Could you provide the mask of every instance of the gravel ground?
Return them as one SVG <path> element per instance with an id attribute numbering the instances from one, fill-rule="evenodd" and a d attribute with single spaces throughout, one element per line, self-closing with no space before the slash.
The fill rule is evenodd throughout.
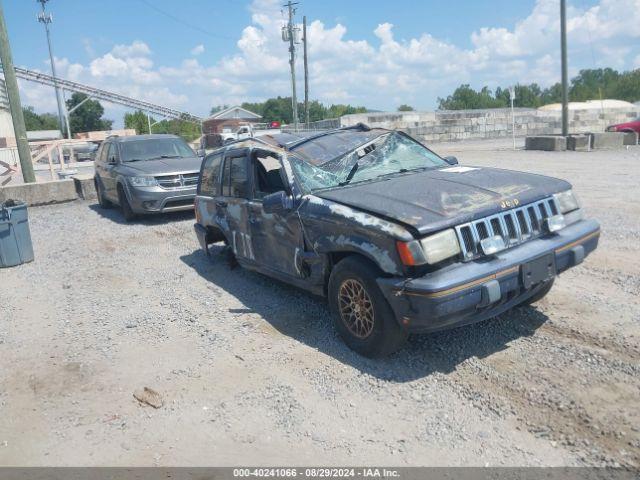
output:
<path id="1" fill-rule="evenodd" d="M 405 349 L 384 360 L 365 360 L 347 349 L 333 331 L 324 301 L 241 268 L 231 270 L 216 247 L 211 261 L 197 247 L 191 214 L 176 214 L 125 225 L 118 211 L 103 210 L 89 201 L 29 209 L 36 262 L 0 272 L 0 465 L 54 466 L 347 464 L 352 465 L 640 465 L 640 189 L 640 148 L 611 152 L 572 153 L 512 152 L 501 141 L 434 145 L 437 151 L 458 156 L 462 164 L 496 166 L 555 175 L 572 181 L 589 215 L 601 221 L 603 232 L 600 247 L 584 264 L 561 276 L 550 294 L 536 306 L 516 309 L 481 324 L 427 336 L 413 336 Z M 161 394 L 164 404 L 159 410 L 139 403 L 132 394 L 146 386 Z"/>

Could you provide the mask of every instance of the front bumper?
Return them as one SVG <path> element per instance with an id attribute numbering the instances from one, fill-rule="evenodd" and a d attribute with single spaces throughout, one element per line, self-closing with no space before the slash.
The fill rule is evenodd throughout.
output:
<path id="1" fill-rule="evenodd" d="M 139 214 L 152 213 L 162 213 L 180 211 L 193 210 L 197 187 L 182 188 L 178 189 L 166 189 L 159 187 L 136 187 L 128 186 L 128 192 L 129 202 L 134 212 Z"/>
<path id="2" fill-rule="evenodd" d="M 599 224 L 592 220 L 582 220 L 565 228 L 556 234 L 532 240 L 519 246 L 497 254 L 493 260 L 482 260 L 466 263 L 458 263 L 416 279 L 397 278 L 378 278 L 377 282 L 401 325 L 411 332 L 430 332 L 477 322 L 493 317 L 529 299 L 546 285 L 541 283 L 525 287 L 522 271 L 522 265 L 546 254 L 553 253 L 557 275 L 578 264 L 597 247 L 600 231 Z"/>

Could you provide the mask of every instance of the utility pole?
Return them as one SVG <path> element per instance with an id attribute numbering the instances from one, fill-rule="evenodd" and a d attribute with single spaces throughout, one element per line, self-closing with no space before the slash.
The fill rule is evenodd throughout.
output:
<path id="1" fill-rule="evenodd" d="M 308 47 L 307 24 L 306 16 L 303 16 L 303 29 L 304 63 L 304 76 L 305 80 L 304 84 L 305 106 L 305 128 L 308 130 L 310 127 L 309 100 L 309 86 L 308 63 L 308 55 L 307 51 Z"/>
<path id="2" fill-rule="evenodd" d="M 516 149 L 515 128 L 514 104 L 515 96 L 515 87 L 511 86 L 509 89 L 510 100 L 511 106 L 512 128 L 513 148 L 515 151 Z"/>
<path id="3" fill-rule="evenodd" d="M 566 17 L 566 0 L 560 0 L 561 18 L 561 52 L 562 74 L 562 135 L 567 136 L 569 132 L 568 109 L 568 78 L 567 55 L 567 40 Z"/>
<path id="4" fill-rule="evenodd" d="M 44 24 L 47 38 L 51 66 L 58 109 L 59 121 L 61 130 L 65 130 L 65 108 L 62 101 L 59 87 L 58 87 L 56 70 L 52 48 L 49 25 L 53 21 L 52 16 L 46 12 L 45 5 L 49 0 L 35 0 L 42 4 L 42 11 L 38 14 L 37 18 L 39 22 Z"/>
<path id="5" fill-rule="evenodd" d="M 288 3 L 284 6 L 288 8 L 288 23 L 283 32 L 283 40 L 288 41 L 289 45 L 290 61 L 289 59 L 291 74 L 292 96 L 292 106 L 294 126 L 294 132 L 299 130 L 298 110 L 296 90 L 295 67 L 295 46 L 296 40 L 295 36 L 299 32 L 299 28 L 294 26 L 293 20 L 295 12 L 294 5 L 299 4 L 296 2 L 292 2 L 289 0 Z"/>
<path id="6" fill-rule="evenodd" d="M 6 86 L 6 90 L 10 108 L 17 146 L 17 147 L 24 183 L 35 183 L 35 178 L 32 159 L 27 137 L 22 107 L 20 100 L 18 86 L 15 74 L 7 30 L 1 3 L 0 4 L 0 59 L 2 63 Z"/>

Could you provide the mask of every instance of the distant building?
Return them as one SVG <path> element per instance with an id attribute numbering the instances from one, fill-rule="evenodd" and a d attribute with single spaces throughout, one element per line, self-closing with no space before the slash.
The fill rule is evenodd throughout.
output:
<path id="1" fill-rule="evenodd" d="M 259 115 L 239 106 L 234 106 L 220 111 L 209 117 L 203 121 L 203 134 L 213 134 L 228 133 L 236 131 L 242 125 L 257 123 L 263 118 Z"/>

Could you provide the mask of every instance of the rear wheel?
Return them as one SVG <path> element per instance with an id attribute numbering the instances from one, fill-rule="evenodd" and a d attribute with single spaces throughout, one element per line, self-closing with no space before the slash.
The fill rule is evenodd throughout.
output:
<path id="1" fill-rule="evenodd" d="M 120 184 L 118 187 L 118 197 L 120 206 L 122 210 L 125 221 L 129 222 L 135 220 L 136 216 L 131 207 L 128 200 L 123 188 Z"/>
<path id="2" fill-rule="evenodd" d="M 353 256 L 340 261 L 334 268 L 330 276 L 328 288 L 329 302 L 336 329 L 349 347 L 361 355 L 373 358 L 386 356 L 400 348 L 408 336 L 407 332 L 399 325 L 391 308 L 376 283 L 376 279 L 382 273 L 368 261 L 359 257 Z"/>
<path id="3" fill-rule="evenodd" d="M 97 197 L 100 207 L 105 209 L 112 208 L 113 204 L 108 200 L 106 198 L 104 192 L 104 187 L 99 177 L 94 177 L 94 183 Z"/>

